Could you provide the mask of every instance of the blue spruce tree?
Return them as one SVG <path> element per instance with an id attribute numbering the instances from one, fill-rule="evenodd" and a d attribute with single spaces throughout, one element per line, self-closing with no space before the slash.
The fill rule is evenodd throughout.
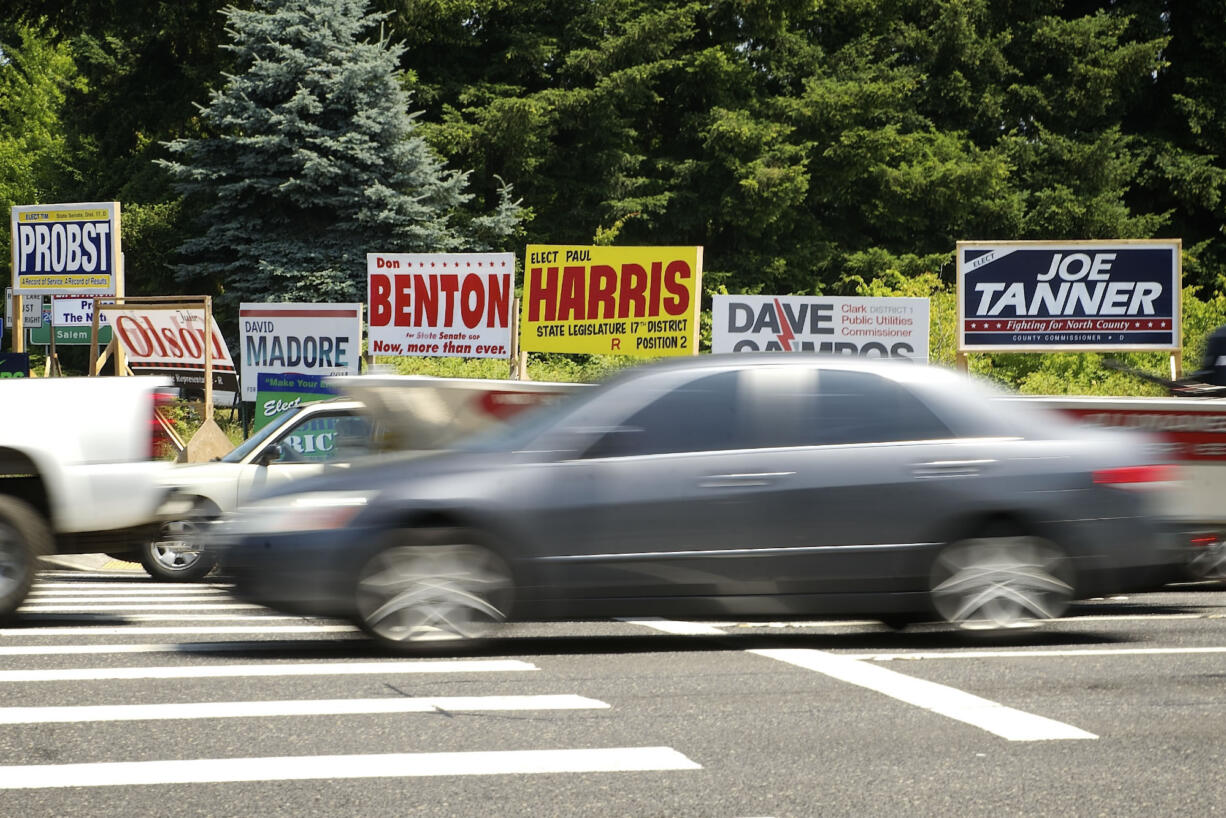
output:
<path id="1" fill-rule="evenodd" d="M 161 163 L 172 173 L 187 204 L 200 214 L 200 231 L 180 247 L 179 281 L 220 286 L 222 305 L 265 300 L 335 301 L 365 299 L 366 252 L 436 252 L 497 249 L 517 228 L 522 212 L 505 184 L 491 213 L 474 213 L 465 173 L 447 168 L 419 136 L 397 70 L 402 49 L 383 39 L 362 39 L 384 16 L 366 12 L 367 0 L 256 0 L 253 10 L 225 9 L 237 69 L 201 110 L 205 136 L 164 143 L 177 160 Z"/>

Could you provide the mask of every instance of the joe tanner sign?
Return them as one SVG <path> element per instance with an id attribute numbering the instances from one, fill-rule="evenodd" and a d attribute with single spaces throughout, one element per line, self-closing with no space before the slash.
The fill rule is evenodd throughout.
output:
<path id="1" fill-rule="evenodd" d="M 1180 347 L 1180 240 L 1145 241 L 1025 242 L 960 242 L 957 246 L 959 350 L 1036 351 L 1141 350 L 1171 350 Z"/>

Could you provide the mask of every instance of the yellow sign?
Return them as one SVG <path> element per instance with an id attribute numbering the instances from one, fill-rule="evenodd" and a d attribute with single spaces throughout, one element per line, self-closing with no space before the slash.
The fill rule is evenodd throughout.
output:
<path id="1" fill-rule="evenodd" d="M 527 351 L 627 355 L 649 357 L 697 354 L 697 320 L 701 291 L 702 247 L 620 247 L 549 245 L 529 245 L 526 249 L 520 330 L 520 347 Z"/>

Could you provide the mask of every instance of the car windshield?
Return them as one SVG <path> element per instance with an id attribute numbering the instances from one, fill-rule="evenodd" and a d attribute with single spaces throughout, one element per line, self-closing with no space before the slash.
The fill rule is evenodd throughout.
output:
<path id="1" fill-rule="evenodd" d="M 256 433 L 227 454 L 220 458 L 222 462 L 241 462 L 249 454 L 260 447 L 299 414 L 297 411 L 285 411 Z"/>

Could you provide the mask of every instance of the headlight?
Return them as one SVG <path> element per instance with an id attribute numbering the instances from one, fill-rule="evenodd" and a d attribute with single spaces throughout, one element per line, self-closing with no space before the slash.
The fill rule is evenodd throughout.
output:
<path id="1" fill-rule="evenodd" d="M 344 526 L 364 508 L 373 494 L 337 492 L 311 492 L 272 498 L 251 504 L 242 508 L 228 524 L 227 531 L 229 535 L 267 532 L 310 531 L 337 529 Z"/>

